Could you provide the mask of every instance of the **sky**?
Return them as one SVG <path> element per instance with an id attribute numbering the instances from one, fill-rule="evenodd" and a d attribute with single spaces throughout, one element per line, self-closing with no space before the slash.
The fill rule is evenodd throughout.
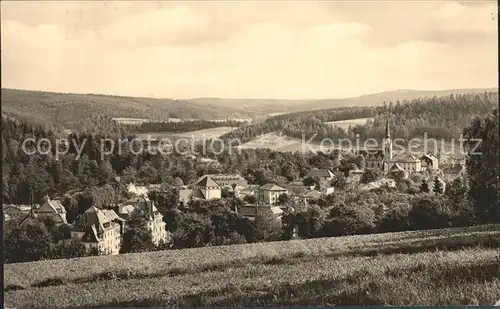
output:
<path id="1" fill-rule="evenodd" d="M 25 1 L 1 1 L 1 63 L 2 87 L 9 88 L 79 93 L 96 93 L 182 99 L 202 97 L 237 98 L 311 99 L 340 98 L 400 89 L 433 90 L 498 87 L 497 1 L 364 1 L 265 1 L 136 1 L 74 1 Z"/>

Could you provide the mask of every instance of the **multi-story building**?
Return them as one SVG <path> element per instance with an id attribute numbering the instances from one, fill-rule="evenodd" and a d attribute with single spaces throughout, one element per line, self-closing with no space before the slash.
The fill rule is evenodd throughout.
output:
<path id="1" fill-rule="evenodd" d="M 265 204 L 272 205 L 277 203 L 280 196 L 284 194 L 288 194 L 288 190 L 287 189 L 272 183 L 268 183 L 268 184 L 263 185 L 258 188 L 258 201 L 259 201 Z"/>
<path id="2" fill-rule="evenodd" d="M 410 174 L 416 172 L 420 172 L 421 170 L 421 160 L 419 159 L 415 156 L 409 153 L 403 152 L 394 157 L 390 162 L 391 169 L 394 164 L 396 164 L 403 169 L 406 173 Z"/>
<path id="3" fill-rule="evenodd" d="M 112 210 L 101 210 L 93 206 L 88 209 L 79 217 L 77 219 L 71 231 L 71 238 L 76 239 L 81 241 L 88 251 L 96 250 L 101 254 L 118 254 L 121 246 L 121 237 L 124 231 L 125 224 L 125 220 L 121 218 Z"/>
<path id="4" fill-rule="evenodd" d="M 135 211 L 138 211 L 147 221 L 148 227 L 151 233 L 153 244 L 157 245 L 161 242 L 167 242 L 167 237 L 166 224 L 163 220 L 163 217 L 154 204 L 151 200 L 144 195 L 135 208 Z"/>
<path id="5" fill-rule="evenodd" d="M 226 187 L 228 188 L 232 188 L 233 186 L 240 187 L 245 187 L 249 186 L 247 180 L 240 175 L 236 174 L 210 174 L 208 175 L 203 176 L 205 177 L 209 177 L 214 181 L 222 188 Z"/>

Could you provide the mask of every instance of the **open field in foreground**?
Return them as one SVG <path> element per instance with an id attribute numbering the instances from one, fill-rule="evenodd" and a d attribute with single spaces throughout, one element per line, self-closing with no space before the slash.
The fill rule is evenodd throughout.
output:
<path id="1" fill-rule="evenodd" d="M 148 134 L 152 139 L 166 139 L 175 140 L 180 138 L 193 139 L 207 139 L 216 138 L 237 128 L 233 127 L 220 127 L 216 128 L 206 129 L 200 130 L 180 133 L 168 132 L 160 132 L 140 133 L 136 133 L 136 136 L 141 139 L 144 139 L 148 138 Z"/>
<path id="2" fill-rule="evenodd" d="M 5 265 L 5 303 L 16 308 L 47 307 L 53 308 L 74 307 L 166 306 L 248 306 L 391 305 L 395 306 L 428 305 L 457 305 L 475 300 L 482 305 L 490 305 L 500 298 L 500 228 L 497 224 L 460 229 L 433 230 L 305 240 L 213 247 L 65 260 L 57 260 Z"/>

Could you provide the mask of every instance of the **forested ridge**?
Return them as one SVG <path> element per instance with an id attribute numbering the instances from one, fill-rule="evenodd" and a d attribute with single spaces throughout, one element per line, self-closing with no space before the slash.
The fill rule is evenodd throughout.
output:
<path id="1" fill-rule="evenodd" d="M 43 123 L 63 126 L 69 128 L 74 128 L 79 120 L 95 115 L 107 115 L 111 117 L 138 118 L 143 118 L 161 121 L 171 118 L 189 118 L 209 120 L 231 118 L 250 118 L 256 114 L 233 108 L 201 105 L 184 101 L 168 99 L 140 98 L 91 94 L 70 94 L 8 89 L 2 89 L 2 114 L 38 123 Z"/>
<path id="2" fill-rule="evenodd" d="M 394 138 L 402 138 L 406 140 L 416 137 L 422 138 L 425 131 L 429 137 L 448 139 L 458 139 L 463 128 L 469 125 L 474 117 L 488 115 L 498 106 L 498 92 L 487 92 L 480 94 L 460 94 L 441 97 L 424 98 L 408 101 L 386 102 L 385 106 L 371 107 L 351 107 L 293 113 L 272 117 L 262 123 L 241 127 L 220 137 L 226 140 L 239 139 L 244 143 L 262 134 L 279 131 L 288 136 L 302 139 L 303 135 L 307 140 L 315 135 L 314 141 L 319 141 L 325 138 L 349 138 L 354 139 L 359 133 L 359 140 L 365 140 L 370 137 L 380 140 L 384 135 L 386 110 L 390 109 L 391 133 Z M 325 122 L 373 117 L 374 121 L 370 121 L 365 125 L 360 125 L 350 128 L 346 131 Z"/>

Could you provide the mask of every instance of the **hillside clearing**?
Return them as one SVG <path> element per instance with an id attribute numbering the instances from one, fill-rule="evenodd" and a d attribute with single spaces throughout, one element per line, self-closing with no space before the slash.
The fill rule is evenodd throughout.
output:
<path id="1" fill-rule="evenodd" d="M 269 149 L 273 151 L 288 152 L 293 152 L 297 151 L 302 152 L 310 152 L 312 148 L 312 150 L 316 151 L 320 151 L 322 148 L 319 143 L 313 143 L 312 141 L 308 143 L 307 139 L 303 140 L 283 135 L 278 132 L 271 132 L 255 138 L 249 141 L 238 146 L 238 148 L 245 149 L 253 149 L 264 148 Z M 332 147 L 327 143 L 322 147 L 325 151 Z M 339 145 L 335 145 L 336 149 Z"/>
<path id="2" fill-rule="evenodd" d="M 212 139 L 216 138 L 233 130 L 237 128 L 234 127 L 219 127 L 215 128 L 205 129 L 200 130 L 180 133 L 168 132 L 156 132 L 138 133 L 134 134 L 141 139 L 147 139 L 149 135 L 149 137 L 153 139 L 178 139 L 182 138 L 189 139 Z"/>
<path id="3" fill-rule="evenodd" d="M 255 138 L 238 146 L 240 149 L 254 149 L 263 148 L 281 152 L 293 152 L 297 151 L 302 152 L 321 151 L 326 152 L 333 149 L 341 148 L 345 150 L 349 150 L 349 142 L 340 140 L 332 140 L 336 143 L 332 146 L 331 142 L 326 140 L 322 147 L 318 142 L 295 138 L 284 135 L 279 132 L 271 132 Z M 421 143 L 416 141 L 412 142 L 411 151 L 418 153 L 426 153 L 429 151 L 433 151 L 441 150 L 441 158 L 443 162 L 447 162 L 452 158 L 457 159 L 464 158 L 459 143 L 440 139 L 435 140 L 428 136 L 427 141 L 427 149 L 424 143 L 425 139 L 423 137 Z M 408 149 L 400 144 L 395 144 L 396 153 L 404 150 L 408 152 Z M 363 148 L 363 143 L 360 141 L 360 148 Z M 355 146 L 355 140 L 351 144 Z"/>
<path id="4" fill-rule="evenodd" d="M 373 120 L 373 117 L 368 118 L 357 118 L 345 120 L 327 122 L 325 123 L 332 126 L 336 126 L 342 128 L 343 130 L 347 130 L 350 126 L 365 125 L 369 120 Z"/>
<path id="5" fill-rule="evenodd" d="M 364 305 L 435 305 L 456 304 L 461 292 L 466 291 L 484 304 L 493 303 L 500 295 L 500 282 L 498 278 L 500 270 L 499 250 L 500 228 L 497 224 L 459 229 L 434 230 L 264 243 L 165 251 L 102 257 L 92 257 L 67 260 L 53 260 L 5 265 L 6 302 L 19 308 L 36 306 L 58 308 L 72 306 L 212 306 L 319 305 L 329 303 L 337 305 L 356 305 L 357 299 Z M 454 251 L 434 251 L 438 249 Z"/>

